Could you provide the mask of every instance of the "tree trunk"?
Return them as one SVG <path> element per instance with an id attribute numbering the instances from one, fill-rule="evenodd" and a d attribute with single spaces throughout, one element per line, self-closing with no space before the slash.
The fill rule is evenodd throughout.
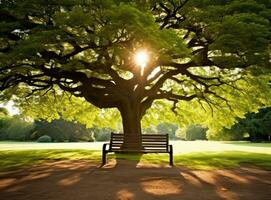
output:
<path id="1" fill-rule="evenodd" d="M 142 118 L 140 110 L 140 103 L 132 103 L 130 102 L 127 104 L 122 105 L 120 109 L 119 109 L 121 114 L 123 127 L 124 141 L 122 148 L 133 149 L 137 150 L 142 148 L 141 141 L 141 120 Z"/>

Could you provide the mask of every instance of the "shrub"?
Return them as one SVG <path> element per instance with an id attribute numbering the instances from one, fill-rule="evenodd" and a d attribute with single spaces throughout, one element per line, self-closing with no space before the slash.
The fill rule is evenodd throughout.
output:
<path id="1" fill-rule="evenodd" d="M 223 128 L 222 130 L 214 131 L 212 132 L 208 131 L 207 136 L 209 140 L 227 141 L 235 141 L 246 140 L 250 140 L 249 135 L 249 134 L 242 130 L 238 130 L 232 129 Z"/>
<path id="2" fill-rule="evenodd" d="M 205 128 L 200 125 L 189 125 L 186 130 L 186 140 L 190 141 L 199 140 L 206 140 L 206 136 L 207 128 Z"/>
<path id="3" fill-rule="evenodd" d="M 110 140 L 111 132 L 114 132 L 114 130 L 110 128 L 106 128 L 98 129 L 96 127 L 95 131 L 95 135 L 94 133 L 95 139 L 97 141 L 108 141 Z"/>
<path id="4" fill-rule="evenodd" d="M 35 121 L 35 137 L 38 138 L 38 137 L 43 135 L 47 135 L 51 137 L 53 141 L 60 142 L 66 142 L 66 141 L 70 142 L 87 141 L 91 142 L 94 141 L 93 134 L 91 129 L 86 128 L 86 126 L 80 123 L 67 121 L 63 119 L 57 119 L 50 122 L 42 120 L 40 121 Z"/>
<path id="5" fill-rule="evenodd" d="M 3 140 L 7 140 L 24 141 L 31 140 L 31 135 L 34 129 L 34 126 L 32 122 L 28 122 L 16 116 L 15 117 L 2 119 L 0 121 L 0 139 Z"/>
<path id="6" fill-rule="evenodd" d="M 47 135 L 42 135 L 44 136 L 39 137 L 37 141 L 38 142 L 42 142 L 40 143 L 44 142 L 43 143 L 49 142 L 53 142 L 52 141 L 51 137 Z"/>
<path id="7" fill-rule="evenodd" d="M 167 134 L 169 135 L 169 139 L 171 140 L 175 140 L 178 139 L 176 135 L 176 130 L 177 132 L 178 126 L 175 124 L 169 123 L 167 122 L 163 122 L 165 123 L 160 123 L 157 127 L 157 132 L 160 134 Z"/>

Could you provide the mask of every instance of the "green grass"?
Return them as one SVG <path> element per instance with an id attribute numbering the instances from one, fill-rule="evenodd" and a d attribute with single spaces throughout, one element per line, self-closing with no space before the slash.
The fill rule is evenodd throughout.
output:
<path id="1" fill-rule="evenodd" d="M 271 170 L 271 145 L 266 143 L 259 144 L 243 142 L 212 142 L 200 141 L 190 142 L 179 141 L 173 142 L 174 148 L 174 162 L 176 166 L 184 166 L 195 169 L 210 169 L 231 168 L 238 167 L 243 164 L 249 164 L 264 168 L 264 169 Z M 24 143 L 4 142 L 0 142 L 0 172 L 20 169 L 26 167 L 43 162 L 46 162 L 54 160 L 67 160 L 81 159 L 88 160 L 97 164 L 100 164 L 101 156 L 101 147 L 102 143 L 51 143 L 47 144 L 35 143 Z M 168 154 L 145 154 L 139 159 L 144 163 L 168 164 Z M 136 155 L 128 155 L 122 154 L 117 157 L 119 158 L 133 160 L 137 160 L 140 158 Z M 109 155 L 107 159 L 115 158 L 115 155 Z"/>
<path id="2" fill-rule="evenodd" d="M 91 150 L 74 150 L 70 149 L 72 150 L 22 150 L 4 151 L 0 151 L 0 171 L 4 172 L 2 171 L 16 170 L 21 168 L 48 161 L 59 160 L 72 160 L 83 159 L 98 163 L 100 159 L 100 153 L 99 151 Z"/>
<path id="3" fill-rule="evenodd" d="M 181 155 L 176 155 L 174 158 L 176 165 L 181 165 L 194 169 L 204 169 L 208 170 L 213 169 L 230 168 L 234 168 L 239 167 L 243 164 L 247 164 L 257 166 L 263 168 L 267 170 L 271 170 L 271 156 L 268 154 L 255 153 L 245 152 L 231 151 L 227 151 L 229 152 L 220 152 L 218 153 L 214 152 L 210 152 L 192 153 Z"/>
<path id="4" fill-rule="evenodd" d="M 174 147 L 174 154 L 184 154 L 196 152 L 203 152 L 207 151 L 218 152 L 233 151 L 237 151 L 257 153 L 271 154 L 271 143 L 261 143 L 239 142 L 228 142 L 206 141 L 171 141 Z M 13 142 L 9 141 L 7 142 L 0 142 L 0 153 L 2 149 L 3 150 L 38 150 L 45 149 L 43 150 L 58 149 L 71 149 L 92 150 L 96 150 L 101 151 L 103 142 L 94 142 L 86 143 L 88 142 L 76 143 L 48 143 L 26 142 Z"/>

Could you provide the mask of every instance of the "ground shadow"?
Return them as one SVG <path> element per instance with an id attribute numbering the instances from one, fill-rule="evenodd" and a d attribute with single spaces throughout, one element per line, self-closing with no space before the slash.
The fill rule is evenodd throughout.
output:
<path id="1" fill-rule="evenodd" d="M 116 163 L 115 167 L 117 168 L 118 167 L 135 167 L 139 164 L 141 159 L 144 154 L 142 153 L 128 153 L 130 154 L 122 153 L 115 153 L 115 159 Z M 130 159 L 125 159 L 128 158 Z"/>
<path id="2" fill-rule="evenodd" d="M 172 199 L 193 200 L 209 200 L 224 199 L 237 200 L 241 199 L 252 200 L 268 200 L 271 194 L 271 172 L 262 170 L 255 168 L 246 168 L 231 170 L 218 170 L 212 171 L 192 170 L 182 167 L 171 167 L 168 165 L 141 164 L 136 161 L 123 159 L 121 155 L 117 160 L 111 159 L 104 167 L 100 168 L 94 163 L 82 160 L 72 161 L 64 161 L 50 162 L 21 171 L 22 172 L 11 173 L 1 176 L 0 181 L 0 194 L 1 200 L 19 200 L 28 199 L 43 200 L 47 199 L 54 200 L 95 200 L 123 200 L 127 199 L 136 200 L 143 200 L 163 199 L 168 200 Z"/>

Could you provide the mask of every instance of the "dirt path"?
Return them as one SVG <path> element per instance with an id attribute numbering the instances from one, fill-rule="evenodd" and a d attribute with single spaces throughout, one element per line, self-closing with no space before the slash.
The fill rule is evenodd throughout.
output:
<path id="1" fill-rule="evenodd" d="M 191 170 L 180 167 L 175 167 L 171 168 L 167 166 L 149 165 L 137 165 L 131 161 L 120 160 L 117 164 L 112 161 L 102 168 L 86 161 L 57 161 L 44 164 L 27 169 L 23 171 L 6 174 L 0 176 L 0 199 L 5 200 L 103 200 L 172 200 L 214 200 L 218 199 L 225 200 L 271 200 L 271 171 L 266 171 L 252 167 L 244 167 L 232 170 L 215 170 L 211 171 L 195 170 Z"/>

